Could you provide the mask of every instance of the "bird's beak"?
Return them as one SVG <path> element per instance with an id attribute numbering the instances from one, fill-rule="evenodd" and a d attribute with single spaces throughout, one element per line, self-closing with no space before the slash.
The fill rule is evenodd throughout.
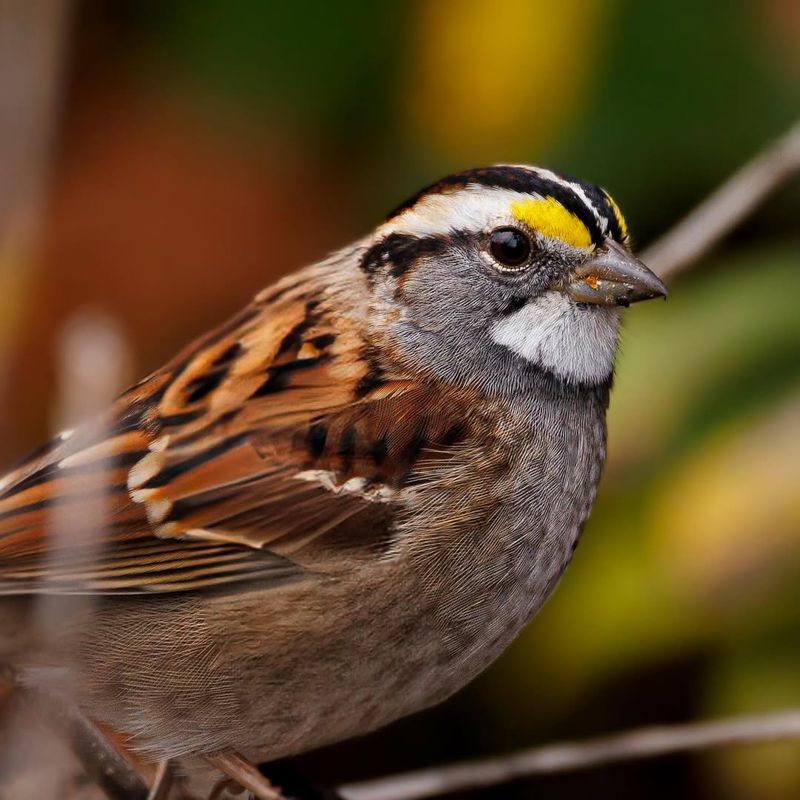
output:
<path id="1" fill-rule="evenodd" d="M 567 295 L 577 302 L 608 306 L 627 306 L 631 303 L 658 297 L 667 297 L 667 289 L 660 279 L 648 268 L 624 247 L 610 238 L 606 238 L 589 259 L 578 267 L 571 271 L 564 289 Z"/>

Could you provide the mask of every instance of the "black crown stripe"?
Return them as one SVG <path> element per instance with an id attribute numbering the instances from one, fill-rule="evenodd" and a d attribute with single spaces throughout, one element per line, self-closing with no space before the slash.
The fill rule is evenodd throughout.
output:
<path id="1" fill-rule="evenodd" d="M 552 197 L 585 224 L 594 243 L 599 243 L 604 235 L 594 211 L 607 220 L 607 230 L 617 239 L 621 239 L 621 232 L 615 215 L 602 190 L 592 185 L 565 175 L 554 173 L 560 181 L 548 178 L 531 169 L 511 166 L 495 166 L 466 170 L 449 176 L 426 187 L 393 210 L 386 219 L 390 220 L 412 207 L 424 197 L 431 194 L 447 194 L 472 184 Z M 594 209 L 590 208 L 569 183 L 573 183 L 581 188 Z"/>

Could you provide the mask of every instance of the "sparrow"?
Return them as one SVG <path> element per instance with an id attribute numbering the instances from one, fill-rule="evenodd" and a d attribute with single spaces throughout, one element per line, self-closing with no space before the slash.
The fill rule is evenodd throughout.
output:
<path id="1" fill-rule="evenodd" d="M 101 418 L 58 435 L 0 481 L 0 660 L 30 685 L 46 685 L 148 762 L 230 754 L 243 762 L 271 761 L 373 730 L 446 698 L 491 664 L 542 605 L 569 563 L 595 497 L 606 450 L 606 417 L 622 308 L 667 293 L 661 281 L 631 253 L 625 219 L 608 193 L 586 182 L 532 166 L 496 165 L 446 176 L 397 208 L 368 236 L 262 291 L 249 306 L 120 396 Z M 58 612 L 58 626 L 37 624 L 34 600 Z"/>

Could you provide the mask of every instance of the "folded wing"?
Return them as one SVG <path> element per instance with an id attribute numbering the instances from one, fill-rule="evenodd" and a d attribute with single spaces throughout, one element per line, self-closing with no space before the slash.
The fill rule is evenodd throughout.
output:
<path id="1" fill-rule="evenodd" d="M 228 323 L 191 346 L 167 366 L 124 394 L 105 418 L 55 439 L 0 481 L 0 594 L 61 593 L 165 593 L 230 588 L 250 581 L 269 586 L 357 567 L 360 560 L 391 544 L 396 519 L 403 511 L 403 488 L 420 475 L 421 458 L 434 460 L 465 437 L 464 423 L 450 424 L 448 398 L 431 386 L 389 374 L 371 356 L 354 324 L 336 316 L 337 299 L 309 288 L 309 282 L 296 278 L 281 283 Z"/>

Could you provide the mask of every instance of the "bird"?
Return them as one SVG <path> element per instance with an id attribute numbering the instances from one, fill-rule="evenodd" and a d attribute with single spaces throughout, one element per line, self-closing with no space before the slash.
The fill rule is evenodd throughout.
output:
<path id="1" fill-rule="evenodd" d="M 662 281 L 632 254 L 626 221 L 610 194 L 592 184 L 543 167 L 502 164 L 455 173 L 423 189 L 395 209 L 367 236 L 263 290 L 240 313 L 191 344 L 168 363 L 123 393 L 101 417 L 58 434 L 0 480 L 0 658 L 21 685 L 44 686 L 116 738 L 139 762 L 180 764 L 206 758 L 236 778 L 232 762 L 249 765 L 281 758 L 371 731 L 448 698 L 496 659 L 548 598 L 569 563 L 594 501 L 606 452 L 606 416 L 623 309 L 635 302 L 668 295 Z M 58 626 L 35 625 L 37 602 L 57 611 Z M 88 513 L 100 497 L 103 515 Z"/>

